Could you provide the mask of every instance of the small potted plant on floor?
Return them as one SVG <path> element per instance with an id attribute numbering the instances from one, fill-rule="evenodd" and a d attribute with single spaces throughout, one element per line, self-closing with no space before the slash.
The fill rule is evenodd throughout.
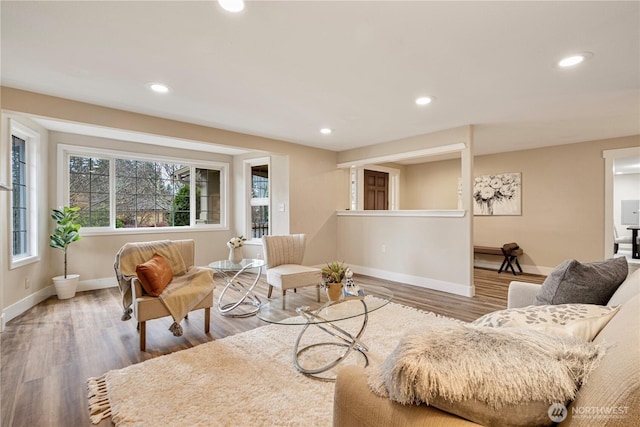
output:
<path id="1" fill-rule="evenodd" d="M 344 265 L 344 262 L 339 262 L 336 261 L 329 263 L 321 269 L 324 283 L 329 300 L 334 301 L 338 301 L 342 294 L 342 281 L 345 277 L 345 273 L 348 267 Z"/>
<path id="2" fill-rule="evenodd" d="M 79 232 L 81 226 L 77 222 L 79 207 L 68 207 L 66 206 L 59 209 L 52 209 L 51 218 L 56 222 L 56 227 L 50 237 L 50 247 L 64 251 L 64 275 L 53 278 L 54 285 L 59 299 L 65 299 L 72 298 L 75 294 L 79 278 L 79 274 L 67 274 L 67 252 L 70 244 L 81 239 Z"/>

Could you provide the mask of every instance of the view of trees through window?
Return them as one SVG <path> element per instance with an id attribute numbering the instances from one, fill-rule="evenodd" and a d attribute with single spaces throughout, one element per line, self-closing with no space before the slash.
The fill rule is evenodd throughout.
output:
<path id="1" fill-rule="evenodd" d="M 145 227 L 189 226 L 190 222 L 189 167 L 176 164 L 130 160 L 116 159 L 116 226 L 128 228 Z"/>
<path id="2" fill-rule="evenodd" d="M 85 227 L 104 227 L 109 226 L 109 160 L 103 159 L 83 157 L 76 157 L 72 156 L 69 161 L 70 202 L 70 206 L 77 206 L 81 208 L 78 222 Z"/>
<path id="3" fill-rule="evenodd" d="M 191 226 L 191 174 L 195 171 L 195 223 L 208 224 L 220 224 L 220 201 L 221 175 L 220 170 L 201 169 L 187 165 L 163 162 L 125 159 L 105 159 L 90 157 L 70 156 L 69 165 L 69 189 L 70 205 L 81 207 L 79 221 L 83 227 L 110 227 L 111 193 L 111 181 L 114 180 L 115 197 L 115 228 L 165 227 Z M 115 176 L 111 177 L 111 161 L 115 162 Z"/>

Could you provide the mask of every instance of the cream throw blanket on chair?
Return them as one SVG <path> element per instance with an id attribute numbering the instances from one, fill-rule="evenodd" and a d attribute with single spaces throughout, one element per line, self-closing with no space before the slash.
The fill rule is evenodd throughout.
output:
<path id="1" fill-rule="evenodd" d="M 136 271 L 136 266 L 145 262 L 157 253 L 166 259 L 175 277 L 158 297 L 166 307 L 175 321 L 169 329 L 176 336 L 182 336 L 181 320 L 214 289 L 214 285 L 211 270 L 205 268 L 193 267 L 188 269 L 175 243 L 169 240 L 151 242 L 129 243 L 124 245 L 116 255 L 114 266 L 123 300 L 124 313 L 121 320 L 126 320 L 130 318 L 132 299 L 131 285 L 133 279 L 137 278 Z"/>

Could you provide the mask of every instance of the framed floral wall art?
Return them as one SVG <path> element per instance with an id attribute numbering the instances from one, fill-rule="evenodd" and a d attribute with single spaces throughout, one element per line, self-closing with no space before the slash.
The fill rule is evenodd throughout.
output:
<path id="1" fill-rule="evenodd" d="M 474 182 L 473 194 L 474 202 L 474 215 L 521 215 L 521 173 L 501 173 L 503 174 L 484 175 L 475 177 Z"/>

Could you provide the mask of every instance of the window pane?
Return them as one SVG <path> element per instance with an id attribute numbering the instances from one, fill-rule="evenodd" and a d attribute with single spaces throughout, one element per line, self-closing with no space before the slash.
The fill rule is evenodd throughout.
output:
<path id="1" fill-rule="evenodd" d="M 170 212 L 161 208 L 157 208 L 155 212 L 155 226 L 158 227 L 166 227 L 170 225 L 169 220 Z"/>
<path id="2" fill-rule="evenodd" d="M 11 174 L 13 191 L 12 198 L 12 203 L 13 251 L 13 255 L 24 255 L 28 253 L 27 240 L 27 184 L 26 141 L 12 134 L 12 149 L 11 158 L 12 162 L 11 166 L 12 170 Z"/>
<path id="3" fill-rule="evenodd" d="M 69 206 L 80 208 L 78 222 L 83 227 L 109 227 L 109 160 L 97 158 L 76 156 L 70 156 L 69 161 Z"/>
<path id="4" fill-rule="evenodd" d="M 91 167 L 91 159 L 87 157 L 79 157 L 71 156 L 69 162 L 69 167 L 70 173 L 78 173 L 78 174 L 82 173 L 89 174 Z"/>
<path id="5" fill-rule="evenodd" d="M 251 234 L 252 238 L 260 238 L 264 235 L 269 234 L 269 169 L 269 165 L 255 165 L 251 167 L 251 198 L 250 202 L 251 210 Z"/>
<path id="6" fill-rule="evenodd" d="M 91 193 L 98 193 L 109 194 L 109 175 L 104 176 L 102 175 L 91 174 L 90 181 Z"/>
<path id="7" fill-rule="evenodd" d="M 172 204 L 171 224 L 174 226 L 186 226 L 190 225 L 190 189 L 189 185 L 184 185 L 177 191 Z"/>
<path id="8" fill-rule="evenodd" d="M 109 192 L 105 193 L 95 193 L 91 194 L 90 213 L 90 222 L 93 227 L 100 226 L 109 226 Z"/>
<path id="9" fill-rule="evenodd" d="M 251 209 L 252 235 L 253 238 L 260 238 L 264 235 L 267 235 L 269 231 L 269 217 L 268 206 L 252 206 Z"/>
<path id="10" fill-rule="evenodd" d="M 137 168 L 137 161 L 132 160 L 116 159 L 116 176 L 125 177 L 129 176 L 130 177 L 135 177 Z"/>
<path id="11" fill-rule="evenodd" d="M 72 193 L 79 192 L 84 192 L 88 193 L 90 188 L 90 173 L 70 173 L 69 179 L 70 181 L 70 190 Z"/>
<path id="12" fill-rule="evenodd" d="M 196 169 L 196 223 L 205 224 L 220 224 L 221 220 L 221 174 L 219 170 L 200 169 Z"/>
<path id="13" fill-rule="evenodd" d="M 138 211 L 136 212 L 137 220 L 137 227 L 154 227 L 155 225 L 155 212 L 151 211 Z"/>
<path id="14" fill-rule="evenodd" d="M 190 167 L 183 165 L 159 162 L 146 162 L 123 160 L 117 159 L 116 164 L 116 227 L 151 227 L 190 226 L 189 199 L 189 186 L 183 184 L 189 182 Z"/>
<path id="15" fill-rule="evenodd" d="M 25 185 L 17 185 L 13 183 L 12 193 L 13 199 L 13 206 L 20 207 L 25 207 L 27 204 L 27 193 Z"/>
<path id="16" fill-rule="evenodd" d="M 136 194 L 136 182 L 135 177 L 120 176 L 116 175 L 116 194 Z"/>
<path id="17" fill-rule="evenodd" d="M 27 254 L 27 231 L 13 231 L 13 254 L 18 255 Z"/>
<path id="18" fill-rule="evenodd" d="M 269 196 L 268 191 L 269 187 L 268 174 L 268 165 L 260 165 L 258 166 L 252 166 L 251 170 L 252 186 L 252 198 L 268 198 Z"/>

